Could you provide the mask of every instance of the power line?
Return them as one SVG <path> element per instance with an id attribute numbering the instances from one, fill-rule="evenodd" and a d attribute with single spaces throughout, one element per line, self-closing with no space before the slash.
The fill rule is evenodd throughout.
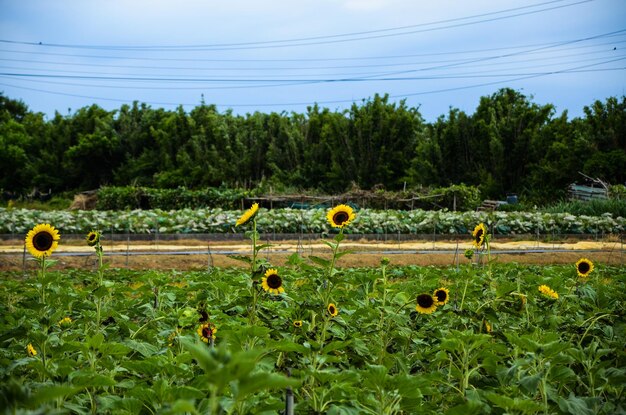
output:
<path id="1" fill-rule="evenodd" d="M 126 65 L 101 64 L 91 63 L 51 61 L 34 60 L 25 59 L 0 58 L 0 61 L 11 62 L 34 63 L 38 64 L 71 66 L 133 69 L 198 71 L 265 71 L 288 70 L 301 70 L 346 69 L 370 68 L 417 65 L 440 63 L 462 62 L 468 60 L 467 58 L 461 59 L 449 59 L 429 61 L 410 62 L 358 65 L 320 66 L 292 67 L 288 66 L 282 67 L 270 66 L 272 67 L 208 67 L 170 66 Z M 573 54 L 549 57 L 535 58 L 535 60 L 554 59 L 610 52 L 614 50 L 598 50 L 596 51 L 580 52 Z M 612 42 L 611 45 L 626 43 L 626 39 L 618 42 Z M 535 51 L 527 54 L 537 54 L 546 53 L 545 51 Z M 586 48 L 590 47 L 589 44 L 581 47 Z M 13 69 L 25 69 L 23 68 L 13 67 Z M 35 68 L 25 68 L 32 71 Z"/>
<path id="2" fill-rule="evenodd" d="M 534 48 L 534 49 L 476 58 L 470 60 L 452 61 L 453 63 L 413 69 L 372 74 L 365 77 L 374 79 L 388 76 L 433 70 L 438 70 L 455 67 L 465 66 L 472 63 L 491 61 L 500 59 L 509 58 L 514 56 L 527 55 L 538 53 L 562 46 L 574 44 L 597 39 L 626 32 L 626 29 L 623 29 L 597 35 L 580 38 L 546 46 Z M 124 77 L 120 76 L 114 77 L 99 77 L 108 80 L 150 81 L 183 81 L 183 75 L 179 75 L 179 78 L 165 78 L 157 79 L 156 75 L 150 78 L 148 77 Z M 61 71 L 48 68 L 47 72 L 82 73 L 77 71 Z M 18 76 L 44 76 L 41 74 L 26 74 L 22 75 L 15 73 L 9 75 Z M 82 76 L 81 79 L 98 79 L 98 77 L 92 77 Z M 68 75 L 58 75 L 58 77 L 71 77 Z M 258 82 L 260 79 L 254 79 L 249 82 Z M 195 81 L 191 78 L 188 77 L 184 79 L 191 81 Z M 275 82 L 287 82 L 284 80 L 275 80 Z M 92 71 L 87 73 L 92 74 L 97 73 Z M 233 82 L 232 78 L 226 82 Z M 74 77 L 78 78 L 80 77 L 74 74 Z M 210 80 L 211 83 L 217 80 Z M 106 75 L 110 73 L 100 73 Z"/>
<path id="3" fill-rule="evenodd" d="M 372 31 L 356 32 L 342 34 L 267 41 L 198 45 L 168 46 L 141 46 L 87 45 L 34 42 L 28 42 L 0 39 L 0 43 L 75 49 L 116 50 L 151 51 L 204 51 L 254 49 L 279 48 L 349 42 L 408 35 L 448 29 L 507 19 L 575 6 L 596 0 L 580 0 L 572 3 L 498 17 L 479 20 L 470 22 L 453 24 L 439 27 L 414 30 L 398 33 L 390 33 L 378 35 L 361 36 L 359 35 L 402 30 L 409 28 L 416 28 L 472 19 L 499 14 L 557 3 L 570 0 L 554 0 L 532 5 L 452 19 L 407 26 L 403 26 Z M 348 37 L 350 36 L 360 36 L 346 39 L 336 39 L 340 37 Z M 320 40 L 322 39 L 334 39 L 332 40 Z"/>
<path id="4" fill-rule="evenodd" d="M 275 79 L 259 78 L 247 78 L 243 79 L 233 78 L 190 78 L 142 77 L 114 76 L 65 75 L 22 73 L 14 73 L 0 72 L 0 76 L 8 76 L 16 78 L 41 78 L 64 79 L 73 79 L 103 81 L 120 81 L 163 82 L 191 82 L 195 83 L 202 82 L 210 83 L 221 82 L 227 83 L 238 82 L 248 82 L 252 83 L 261 82 L 289 82 L 291 81 L 304 82 L 330 83 L 343 82 L 401 81 L 408 80 L 441 79 L 462 78 L 489 76 L 519 76 L 519 74 L 493 74 L 489 75 L 485 74 L 439 75 L 404 77 L 382 77 L 376 78 L 368 77 L 324 78 L 298 78 L 294 79 L 284 78 Z M 622 55 L 618 60 L 625 58 L 626 56 Z M 580 60 L 572 63 L 580 63 Z M 606 62 L 613 62 L 613 59 Z"/>
<path id="5" fill-rule="evenodd" d="M 111 59 L 120 60 L 145 61 L 165 61 L 188 62 L 301 62 L 353 61 L 366 60 L 383 60 L 452 55 L 463 55 L 513 49 L 532 48 L 544 46 L 549 46 L 560 45 L 566 43 L 572 43 L 578 40 L 584 40 L 590 38 L 583 38 L 581 39 L 573 39 L 561 41 L 491 48 L 448 51 L 413 54 L 378 56 L 348 57 L 320 58 L 302 58 L 280 59 L 227 59 L 205 58 L 182 58 L 152 57 L 123 56 L 101 55 L 92 55 L 57 53 L 34 51 L 20 51 L 0 49 L 0 52 L 47 56 L 62 56 L 76 58 Z M 621 42 L 610 42 L 600 43 L 593 45 L 583 45 L 562 49 L 565 50 L 570 50 L 607 45 L 613 45 Z M 619 31 L 601 35 L 596 38 L 607 38 L 623 36 L 623 31 Z"/>
<path id="6" fill-rule="evenodd" d="M 455 91 L 507 83 L 528 79 L 559 74 L 572 73 L 599 72 L 626 70 L 626 67 L 591 69 L 586 68 L 614 62 L 626 59 L 623 57 L 603 62 L 566 69 L 539 73 L 527 74 L 517 77 L 504 80 L 440 89 L 410 93 L 391 95 L 390 98 L 404 98 L 412 96 L 424 95 Z M 311 105 L 312 103 L 323 104 L 331 104 L 352 103 L 358 100 L 350 99 L 352 100 L 334 100 L 301 102 L 279 103 L 228 104 L 215 104 L 215 105 L 232 108 L 239 107 L 272 107 L 281 106 L 285 107 L 292 106 Z M 0 85 L 38 92 L 96 100 L 108 101 L 126 103 L 132 102 L 132 100 L 109 98 L 66 93 L 33 88 L 4 83 L 0 83 Z M 198 104 L 188 104 L 164 102 L 147 102 L 145 103 L 153 105 L 176 106 L 193 106 Z"/>

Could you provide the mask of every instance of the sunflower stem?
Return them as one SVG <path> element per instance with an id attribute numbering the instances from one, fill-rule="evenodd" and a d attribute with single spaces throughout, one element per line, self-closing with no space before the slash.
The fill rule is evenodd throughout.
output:
<path id="1" fill-rule="evenodd" d="M 333 285 L 332 280 L 333 272 L 335 268 L 337 254 L 341 238 L 343 235 L 343 228 L 341 228 L 339 232 L 340 237 L 338 238 L 336 242 L 333 246 L 332 255 L 331 261 L 329 265 L 329 269 L 327 283 L 325 288 L 326 288 L 322 296 L 323 302 L 326 305 L 328 305 L 330 301 Z"/>
<path id="2" fill-rule="evenodd" d="M 379 330 L 381 330 L 384 324 L 385 310 L 386 303 L 387 287 L 386 265 L 385 261 L 381 265 L 382 276 L 383 284 L 383 297 L 381 311 L 381 319 L 379 325 Z M 366 300 L 367 302 L 367 297 Z"/>
<path id="3" fill-rule="evenodd" d="M 492 275 L 492 263 L 491 254 L 490 243 L 491 235 L 487 234 L 485 237 L 485 245 L 487 253 L 488 271 L 489 280 L 491 283 Z"/>
<path id="4" fill-rule="evenodd" d="M 255 273 L 256 269 L 257 249 L 256 247 L 257 243 L 257 224 L 256 217 L 252 218 L 253 224 L 253 231 L 251 236 L 253 256 L 252 258 L 250 276 L 251 274 L 252 286 L 252 295 L 253 299 L 249 319 L 251 325 L 254 325 L 256 322 L 257 306 L 258 294 L 254 281 Z"/>
<path id="5" fill-rule="evenodd" d="M 462 311 L 463 309 L 464 301 L 468 285 L 469 281 L 469 276 L 467 276 L 465 282 L 460 306 L 459 311 Z"/>
<path id="6" fill-rule="evenodd" d="M 46 291 L 45 282 L 46 264 L 45 255 L 40 258 L 40 263 L 41 267 L 40 272 L 40 283 L 41 293 L 40 297 L 41 299 L 41 303 L 45 305 L 46 301 Z"/>
<path id="7" fill-rule="evenodd" d="M 254 273 L 256 269 L 257 249 L 256 250 L 257 238 L 257 225 L 256 218 L 257 217 L 253 218 L 253 232 L 251 237 L 252 243 L 253 253 L 253 257 L 251 265 L 251 275 L 252 279 L 254 277 Z"/>

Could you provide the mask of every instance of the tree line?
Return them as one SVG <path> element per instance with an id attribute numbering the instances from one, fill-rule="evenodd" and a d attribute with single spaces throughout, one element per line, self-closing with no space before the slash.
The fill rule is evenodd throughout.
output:
<path id="1" fill-rule="evenodd" d="M 626 97 L 611 97 L 584 107 L 584 117 L 569 119 L 566 111 L 558 115 L 552 104 L 539 105 L 518 91 L 506 88 L 481 98 L 473 115 L 454 108 L 431 123 L 425 122 L 418 109 L 407 106 L 405 102 L 390 102 L 388 96 L 377 95 L 343 111 L 334 111 L 314 105 L 307 108 L 306 113 L 254 113 L 243 115 L 217 111 L 215 106 L 202 103 L 190 111 L 155 108 L 136 102 L 110 112 L 94 104 L 67 115 L 57 113 L 49 120 L 44 114 L 30 111 L 25 103 L 0 94 L 0 187 L 6 192 L 27 192 L 35 189 L 57 192 L 95 189 L 104 185 L 137 185 L 161 188 L 184 186 L 191 189 L 222 186 L 244 188 L 270 184 L 276 188 L 315 189 L 326 192 L 341 192 L 354 185 L 366 190 L 381 185 L 390 190 L 463 184 L 479 187 L 484 197 L 501 198 L 510 191 L 540 203 L 564 198 L 568 183 L 581 179 L 578 171 L 616 185 L 626 182 Z"/>

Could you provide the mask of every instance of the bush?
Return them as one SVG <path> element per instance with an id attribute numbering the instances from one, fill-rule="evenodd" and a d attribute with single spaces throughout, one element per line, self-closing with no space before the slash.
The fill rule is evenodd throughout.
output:
<path id="1" fill-rule="evenodd" d="M 208 188 L 200 190 L 190 190 L 184 187 L 180 187 L 176 189 L 158 189 L 143 187 L 103 187 L 98 192 L 98 199 L 97 210 L 153 209 L 174 210 L 189 208 L 199 208 L 204 207 L 230 209 L 239 209 L 241 205 L 241 199 L 251 196 L 251 192 L 239 189 L 213 188 Z"/>
<path id="2" fill-rule="evenodd" d="M 579 216 L 583 215 L 588 216 L 600 216 L 609 212 L 614 217 L 626 217 L 626 199 L 608 199 L 606 200 L 576 201 L 563 201 L 553 205 L 542 208 L 541 211 L 547 213 L 567 213 Z"/>
<path id="3" fill-rule="evenodd" d="M 429 195 L 442 195 L 438 203 L 443 207 L 452 211 L 455 207 L 457 211 L 473 211 L 481 204 L 482 200 L 481 193 L 478 187 L 469 186 L 462 184 L 441 188 L 436 188 L 431 191 Z"/>

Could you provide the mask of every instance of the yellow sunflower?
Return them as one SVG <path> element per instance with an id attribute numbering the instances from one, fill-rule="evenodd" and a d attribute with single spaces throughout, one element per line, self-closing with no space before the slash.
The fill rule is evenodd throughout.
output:
<path id="1" fill-rule="evenodd" d="M 333 317 L 337 316 L 339 312 L 338 309 L 334 303 L 330 303 L 327 308 L 328 313 Z"/>
<path id="2" fill-rule="evenodd" d="M 259 207 L 258 203 L 254 203 L 236 222 L 235 226 L 239 226 L 247 224 L 247 223 L 255 217 L 258 212 L 259 208 Z"/>
<path id="3" fill-rule="evenodd" d="M 438 306 L 445 305 L 449 300 L 449 290 L 443 287 L 441 287 L 434 291 L 433 296 L 435 298 L 437 307 Z"/>
<path id="4" fill-rule="evenodd" d="M 60 238 L 59 232 L 52 226 L 48 224 L 38 224 L 31 230 L 28 233 L 25 240 L 26 247 L 31 254 L 32 255 L 37 258 L 42 258 L 51 255 L 54 250 L 58 247 L 58 242 Z"/>
<path id="5" fill-rule="evenodd" d="M 477 248 L 481 248 L 484 243 L 485 238 L 487 231 L 486 226 L 483 224 L 485 223 L 481 223 L 475 227 L 472 233 L 473 239 L 473 245 Z"/>
<path id="6" fill-rule="evenodd" d="M 64 317 L 64 318 L 60 320 L 58 324 L 61 326 L 68 326 L 72 324 L 72 320 L 71 317 Z"/>
<path id="7" fill-rule="evenodd" d="M 492 331 L 492 325 L 486 320 L 484 320 L 484 328 L 486 333 L 491 333 Z"/>
<path id="8" fill-rule="evenodd" d="M 295 320 L 293 323 L 294 327 L 299 328 L 301 328 L 303 324 L 302 320 Z"/>
<path id="9" fill-rule="evenodd" d="M 279 294 L 285 292 L 282 279 L 278 274 L 278 271 L 275 269 L 268 269 L 262 279 L 262 288 L 267 292 L 274 294 Z"/>
<path id="10" fill-rule="evenodd" d="M 208 343 L 211 339 L 215 340 L 216 336 L 217 327 L 213 324 L 209 322 L 206 323 L 201 325 L 197 328 L 197 333 L 200 338 L 203 342 Z"/>
<path id="11" fill-rule="evenodd" d="M 353 210 L 349 205 L 341 204 L 328 211 L 327 215 L 327 219 L 330 225 L 335 228 L 342 228 L 348 225 L 352 221 L 357 217 Z"/>
<path id="12" fill-rule="evenodd" d="M 417 296 L 417 300 L 416 311 L 425 314 L 429 314 L 435 311 L 437 307 L 437 300 L 431 295 L 427 293 L 423 293 Z"/>
<path id="13" fill-rule="evenodd" d="M 577 272 L 579 276 L 584 278 L 588 277 L 590 273 L 594 270 L 594 266 L 592 262 L 588 259 L 584 258 L 581 258 L 576 264 L 576 266 Z"/>
<path id="14" fill-rule="evenodd" d="M 86 238 L 87 244 L 90 246 L 95 246 L 100 240 L 101 235 L 99 231 L 91 230 L 93 231 L 89 232 Z"/>
<path id="15" fill-rule="evenodd" d="M 27 346 L 27 351 L 28 355 L 33 357 L 37 355 L 37 352 L 30 342 Z"/>
<path id="16" fill-rule="evenodd" d="M 547 297 L 554 299 L 558 299 L 559 297 L 558 293 L 557 293 L 548 286 L 546 285 L 542 285 L 538 287 L 538 290 Z"/>

